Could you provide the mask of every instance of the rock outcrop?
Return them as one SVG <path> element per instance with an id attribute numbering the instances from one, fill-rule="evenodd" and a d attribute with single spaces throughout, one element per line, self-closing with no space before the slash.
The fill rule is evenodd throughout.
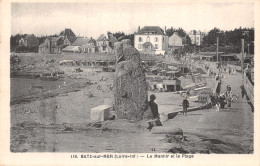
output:
<path id="1" fill-rule="evenodd" d="M 117 118 L 121 119 L 138 120 L 142 120 L 144 115 L 144 111 L 148 108 L 147 95 L 148 97 L 147 90 L 147 86 L 145 76 L 142 65 L 139 52 L 135 48 L 130 45 L 130 40 L 126 39 L 121 42 L 117 42 L 114 44 L 115 48 L 115 52 L 117 56 L 117 64 L 115 73 L 114 84 L 114 89 L 115 109 Z"/>

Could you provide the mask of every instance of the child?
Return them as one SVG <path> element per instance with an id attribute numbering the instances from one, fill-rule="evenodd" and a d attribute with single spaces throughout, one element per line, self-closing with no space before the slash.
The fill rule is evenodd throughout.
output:
<path id="1" fill-rule="evenodd" d="M 186 115 L 187 113 L 187 109 L 189 106 L 189 101 L 187 99 L 187 95 L 184 99 L 182 104 L 183 108 L 183 115 L 187 116 Z"/>
<path id="2" fill-rule="evenodd" d="M 216 106 L 214 107 L 216 107 L 216 111 L 219 112 L 220 110 L 220 103 L 218 102 L 216 102 Z"/>

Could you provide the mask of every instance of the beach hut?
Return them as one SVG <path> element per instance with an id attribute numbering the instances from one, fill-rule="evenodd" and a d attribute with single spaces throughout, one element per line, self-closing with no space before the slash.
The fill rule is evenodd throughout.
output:
<path id="1" fill-rule="evenodd" d="M 163 84 L 165 85 L 165 91 L 170 92 L 180 91 L 181 89 L 181 81 L 179 79 L 175 78 L 172 80 L 163 80 Z"/>

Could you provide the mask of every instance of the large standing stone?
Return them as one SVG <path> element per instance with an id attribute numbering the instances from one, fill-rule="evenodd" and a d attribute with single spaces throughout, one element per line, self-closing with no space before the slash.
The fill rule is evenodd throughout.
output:
<path id="1" fill-rule="evenodd" d="M 125 39 L 121 42 L 116 42 L 114 46 L 115 46 L 115 52 L 117 56 L 117 64 L 115 73 L 114 84 L 114 89 L 115 109 L 117 117 L 121 119 L 139 120 L 143 119 L 144 113 L 148 106 L 147 97 L 147 87 L 145 78 L 145 74 L 143 70 L 139 52 L 135 48 L 130 45 L 130 40 Z"/>

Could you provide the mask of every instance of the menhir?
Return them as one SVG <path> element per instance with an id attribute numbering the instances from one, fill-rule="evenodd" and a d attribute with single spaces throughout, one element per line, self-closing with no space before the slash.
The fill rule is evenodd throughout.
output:
<path id="1" fill-rule="evenodd" d="M 121 42 L 116 42 L 114 46 L 115 46 L 115 52 L 117 56 L 117 63 L 114 80 L 114 89 L 115 109 L 117 118 L 121 119 L 138 120 L 142 120 L 144 115 L 144 111 L 148 108 L 147 95 L 147 86 L 145 76 L 142 65 L 139 52 L 135 48 L 130 45 L 130 39 L 126 39 Z"/>

